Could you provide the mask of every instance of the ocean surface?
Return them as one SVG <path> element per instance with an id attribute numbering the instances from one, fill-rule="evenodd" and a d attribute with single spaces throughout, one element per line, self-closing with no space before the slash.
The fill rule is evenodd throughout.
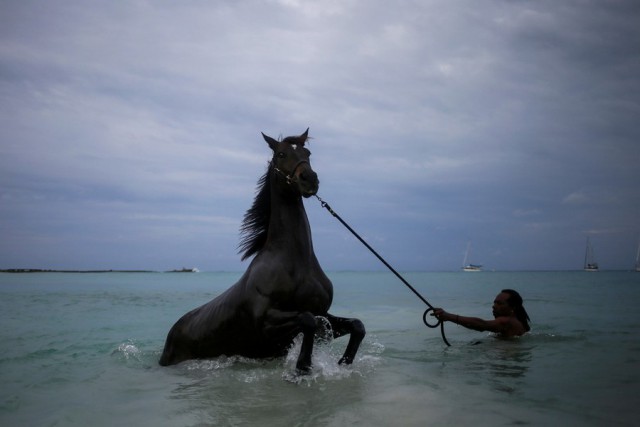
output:
<path id="1" fill-rule="evenodd" d="M 336 365 L 348 341 L 344 338 L 316 345 L 311 374 L 296 376 L 295 363 L 300 343 L 296 343 L 287 357 L 270 360 L 252 360 L 233 356 L 188 362 L 163 368 L 157 364 L 168 330 L 183 313 L 212 299 L 237 280 L 242 273 L 0 273 L 0 426 L 247 426 L 324 426 L 537 425 L 636 426 L 640 415 L 640 272 L 558 272 L 402 273 L 405 278 L 433 305 L 457 314 L 490 318 L 493 298 L 503 287 L 519 290 L 532 321 L 532 333 L 518 339 L 502 340 L 449 323 L 444 328 L 451 347 L 445 345 L 438 330 L 425 327 L 421 320 L 426 306 L 390 272 L 328 272 L 335 289 L 332 314 L 362 319 L 368 333 L 352 366 Z"/>

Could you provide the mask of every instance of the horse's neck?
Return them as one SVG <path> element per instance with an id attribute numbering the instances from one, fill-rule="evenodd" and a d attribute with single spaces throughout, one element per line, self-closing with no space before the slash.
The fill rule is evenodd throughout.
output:
<path id="1" fill-rule="evenodd" d="M 271 212 L 269 228 L 269 233 L 266 246 L 276 247 L 280 250 L 289 252 L 299 260 L 306 259 L 311 259 L 315 257 L 312 244 L 310 227 L 302 199 L 302 197 L 290 198 L 276 192 L 272 193 L 271 204 Z"/>

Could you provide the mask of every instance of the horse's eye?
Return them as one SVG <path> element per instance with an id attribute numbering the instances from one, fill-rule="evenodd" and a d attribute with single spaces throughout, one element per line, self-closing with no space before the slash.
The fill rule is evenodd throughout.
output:
<path id="1" fill-rule="evenodd" d="M 286 157 L 286 154 L 283 152 L 279 152 L 278 155 L 279 159 L 280 157 L 281 159 Z"/>

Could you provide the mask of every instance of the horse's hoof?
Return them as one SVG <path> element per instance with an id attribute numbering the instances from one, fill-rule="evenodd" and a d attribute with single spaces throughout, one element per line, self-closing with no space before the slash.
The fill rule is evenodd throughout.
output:
<path id="1" fill-rule="evenodd" d="M 338 364 L 341 365 L 345 364 L 347 365 L 352 364 L 353 360 L 353 358 L 345 357 L 344 356 L 339 360 Z"/>
<path id="2" fill-rule="evenodd" d="M 311 372 L 311 367 L 309 366 L 297 366 L 296 369 L 296 375 L 299 376 L 305 376 L 310 374 Z"/>

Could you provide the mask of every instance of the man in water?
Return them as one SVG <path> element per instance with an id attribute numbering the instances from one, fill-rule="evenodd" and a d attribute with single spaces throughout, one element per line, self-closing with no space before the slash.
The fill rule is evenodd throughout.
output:
<path id="1" fill-rule="evenodd" d="M 490 331 L 495 333 L 504 338 L 518 336 L 522 335 L 530 330 L 528 322 L 530 318 L 523 306 L 523 300 L 517 291 L 510 289 L 504 289 L 496 297 L 493 303 L 493 311 L 494 320 L 484 320 L 479 318 L 462 316 L 449 313 L 440 308 L 435 308 L 432 314 L 442 321 L 450 321 L 466 328 L 478 331 Z"/>

